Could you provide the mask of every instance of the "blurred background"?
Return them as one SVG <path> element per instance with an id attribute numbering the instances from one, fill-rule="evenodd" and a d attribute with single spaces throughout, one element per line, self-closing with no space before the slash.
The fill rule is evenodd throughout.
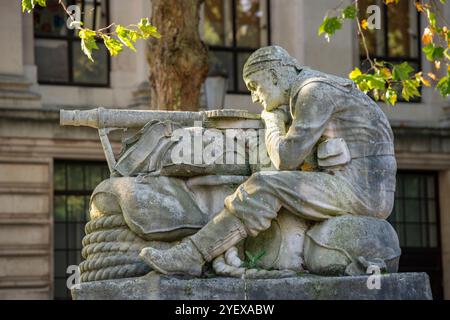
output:
<path id="1" fill-rule="evenodd" d="M 22 14 L 19 0 L 1 0 L 0 23 L 0 299 L 70 299 L 66 285 L 68 265 L 78 265 L 81 260 L 81 243 L 88 214 L 89 197 L 95 186 L 110 175 L 95 129 L 59 126 L 59 109 L 87 109 L 99 107 L 122 109 L 149 109 L 150 93 L 149 77 L 151 68 L 148 63 L 149 47 L 143 42 L 138 43 L 136 54 L 129 50 L 111 59 L 103 46 L 94 55 L 95 63 L 91 63 L 83 54 L 75 31 L 66 27 L 67 18 L 56 0 L 47 0 L 47 8 L 36 8 L 32 14 Z M 361 66 L 364 58 L 354 27 L 348 22 L 329 43 L 317 36 L 317 29 L 328 9 L 338 5 L 340 1 L 324 0 L 205 0 L 200 9 L 200 35 L 209 48 L 209 74 L 202 88 L 199 109 L 238 108 L 260 113 L 260 107 L 252 103 L 242 78 L 242 67 L 247 57 L 257 48 L 270 44 L 281 45 L 304 65 L 344 77 L 356 66 Z M 398 170 L 395 208 L 389 220 L 398 232 L 403 252 L 400 264 L 400 271 L 423 271 L 429 274 L 435 299 L 450 298 L 450 102 L 431 88 L 423 87 L 421 98 L 410 102 L 400 102 L 394 108 L 379 104 L 387 115 L 394 130 Z M 379 4 L 382 9 L 382 29 L 368 32 L 368 45 L 372 57 L 394 62 L 407 61 L 425 71 L 430 71 L 432 67 L 422 54 L 420 39 L 424 22 L 415 10 L 413 1 L 403 1 L 387 10 L 380 1 L 360 0 L 361 12 L 371 4 Z M 81 6 L 83 26 L 97 29 L 116 22 L 126 25 L 151 15 L 151 0 L 73 0 L 66 3 Z M 450 4 L 441 11 L 450 21 Z M 112 143 L 116 151 L 119 147 L 119 140 Z"/>

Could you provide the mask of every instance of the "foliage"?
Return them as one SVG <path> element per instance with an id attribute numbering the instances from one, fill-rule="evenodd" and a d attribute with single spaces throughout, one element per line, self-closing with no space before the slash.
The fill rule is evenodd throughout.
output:
<path id="1" fill-rule="evenodd" d="M 22 0 L 22 10 L 23 12 L 27 11 L 29 14 L 33 8 L 34 8 L 36 4 L 42 7 L 45 7 L 46 5 L 46 0 Z"/>
<path id="2" fill-rule="evenodd" d="M 341 20 L 337 17 L 333 17 L 329 18 L 330 17 L 325 17 L 323 21 L 323 22 L 319 28 L 318 33 L 319 36 L 324 33 L 326 38 L 329 43 L 330 39 L 330 38 L 336 31 L 337 30 L 342 28 L 342 24 Z"/>
<path id="3" fill-rule="evenodd" d="M 446 97 L 450 95 L 450 32 L 447 21 L 440 13 L 437 1 L 445 5 L 448 0 L 415 0 L 415 6 L 417 11 L 425 16 L 428 24 L 424 29 L 421 40 L 424 45 L 423 49 L 426 59 L 432 62 L 435 70 L 424 75 L 423 72 L 413 73 L 414 69 L 406 62 L 395 65 L 385 61 L 372 60 L 366 44 L 364 32 L 368 27 L 367 19 L 359 20 L 358 0 L 354 0 L 352 4 L 342 8 L 340 6 L 332 10 L 336 14 L 332 16 L 328 12 L 319 28 L 318 35 L 322 35 L 329 41 L 336 32 L 341 29 L 345 20 L 354 20 L 358 29 L 358 34 L 362 41 L 366 54 L 366 60 L 370 63 L 370 68 L 364 72 L 357 68 L 350 72 L 349 76 L 363 92 L 370 92 L 375 99 L 384 101 L 389 104 L 396 105 L 399 93 L 407 101 L 420 95 L 419 89 L 421 85 L 429 86 L 433 83 L 442 96 Z M 114 23 L 105 28 L 94 30 L 82 27 L 82 23 L 75 21 L 72 15 L 68 10 L 63 0 L 59 0 L 60 4 L 72 21 L 71 25 L 77 29 L 81 42 L 81 48 L 84 54 L 93 62 L 92 52 L 99 49 L 97 43 L 102 40 L 112 57 L 122 52 L 125 46 L 136 52 L 135 44 L 138 39 L 161 38 L 156 28 L 150 24 L 148 18 L 144 18 L 137 24 L 133 24 L 126 27 L 119 24 Z M 22 12 L 30 12 L 37 6 L 46 7 L 46 0 L 22 0 Z M 393 6 L 404 0 L 384 0 L 384 5 Z M 444 69 L 444 63 L 446 68 L 444 75 L 440 78 L 435 74 Z"/>
<path id="4" fill-rule="evenodd" d="M 420 95 L 419 89 L 422 85 L 430 87 L 433 83 L 442 96 L 446 97 L 450 95 L 450 33 L 447 21 L 441 14 L 436 0 L 427 0 L 415 1 L 415 7 L 417 11 L 425 16 L 428 25 L 424 28 L 422 37 L 423 49 L 426 59 L 432 62 L 435 70 L 424 75 L 422 71 L 414 73 L 414 68 L 407 62 L 395 64 L 384 61 L 371 60 L 364 33 L 368 26 L 367 19 L 359 20 L 358 0 L 354 0 L 352 4 L 344 8 L 338 7 L 332 10 L 335 14 L 331 16 L 328 12 L 318 30 L 319 36 L 323 34 L 327 41 L 341 28 L 345 20 L 354 20 L 358 29 L 358 33 L 366 53 L 366 59 L 371 66 L 365 73 L 357 67 L 349 73 L 349 78 L 355 82 L 362 91 L 369 93 L 377 100 L 381 100 L 391 105 L 397 104 L 399 93 L 407 101 Z M 404 0 L 384 0 L 384 5 L 393 6 Z M 440 79 L 436 74 L 442 70 L 445 63 L 446 71 Z M 442 4 L 446 4 L 446 0 L 439 0 Z"/>
<path id="5" fill-rule="evenodd" d="M 103 41 L 111 56 L 115 56 L 123 51 L 124 46 L 136 51 L 134 44 L 138 39 L 160 38 L 161 36 L 158 32 L 156 27 L 151 25 L 148 18 L 141 19 L 139 23 L 130 25 L 126 27 L 119 24 L 114 23 L 102 29 L 94 30 L 82 27 L 82 23 L 75 21 L 73 16 L 68 10 L 63 0 L 58 1 L 71 20 L 71 25 L 78 30 L 78 35 L 81 40 L 81 48 L 84 53 L 93 63 L 92 52 L 99 49 L 97 44 L 99 41 Z M 46 6 L 46 0 L 22 0 L 22 12 L 26 12 L 30 13 L 35 7 L 37 5 L 44 7 Z"/>
<path id="6" fill-rule="evenodd" d="M 261 251 L 257 253 L 254 255 L 249 252 L 250 251 L 245 251 L 245 254 L 247 259 L 242 263 L 242 267 L 249 269 L 253 269 L 257 268 L 257 265 L 260 259 L 265 255 L 265 251 Z"/>

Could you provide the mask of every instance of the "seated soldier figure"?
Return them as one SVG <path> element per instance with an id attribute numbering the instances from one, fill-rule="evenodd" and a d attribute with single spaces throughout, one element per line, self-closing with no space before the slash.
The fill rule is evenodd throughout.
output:
<path id="1" fill-rule="evenodd" d="M 267 150 L 275 170 L 255 173 L 232 194 L 226 198 L 223 210 L 195 234 L 168 250 L 159 250 L 149 247 L 143 249 L 140 254 L 153 269 L 165 274 L 187 274 L 197 276 L 201 275 L 204 263 L 212 260 L 248 236 L 254 236 L 270 227 L 272 221 L 282 207 L 308 221 L 324 221 L 333 217 L 345 215 L 356 215 L 387 219 L 393 207 L 395 185 L 396 163 L 394 156 L 393 134 L 387 119 L 377 104 L 357 88 L 352 81 L 303 67 L 283 49 L 277 46 L 269 46 L 257 50 L 248 59 L 243 69 L 244 80 L 252 95 L 252 100 L 261 104 L 263 108 L 261 116 L 266 126 L 265 141 Z M 300 170 L 305 158 L 313 152 L 317 152 L 318 169 L 312 172 Z"/>

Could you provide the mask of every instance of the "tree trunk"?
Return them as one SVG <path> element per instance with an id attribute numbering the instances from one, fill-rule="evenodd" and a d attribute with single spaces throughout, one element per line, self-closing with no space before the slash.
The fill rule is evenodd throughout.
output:
<path id="1" fill-rule="evenodd" d="M 202 0 L 152 0 L 152 24 L 157 27 L 162 36 L 159 40 L 151 39 L 148 59 L 150 70 L 150 83 L 151 87 L 150 108 L 162 110 L 198 110 L 199 104 L 200 90 L 208 71 L 208 59 L 207 48 L 200 39 L 199 28 L 199 11 Z"/>

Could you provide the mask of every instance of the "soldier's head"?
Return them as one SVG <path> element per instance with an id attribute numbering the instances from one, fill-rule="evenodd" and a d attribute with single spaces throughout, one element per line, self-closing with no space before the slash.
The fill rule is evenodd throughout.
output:
<path id="1" fill-rule="evenodd" d="M 293 81 L 301 70 L 301 68 L 296 60 L 288 54 L 286 50 L 278 46 L 269 46 L 258 49 L 249 57 L 244 66 L 243 71 L 243 75 L 244 81 L 247 87 L 251 92 L 253 102 L 259 102 L 266 111 L 270 111 L 278 107 L 289 103 L 289 92 Z"/>

